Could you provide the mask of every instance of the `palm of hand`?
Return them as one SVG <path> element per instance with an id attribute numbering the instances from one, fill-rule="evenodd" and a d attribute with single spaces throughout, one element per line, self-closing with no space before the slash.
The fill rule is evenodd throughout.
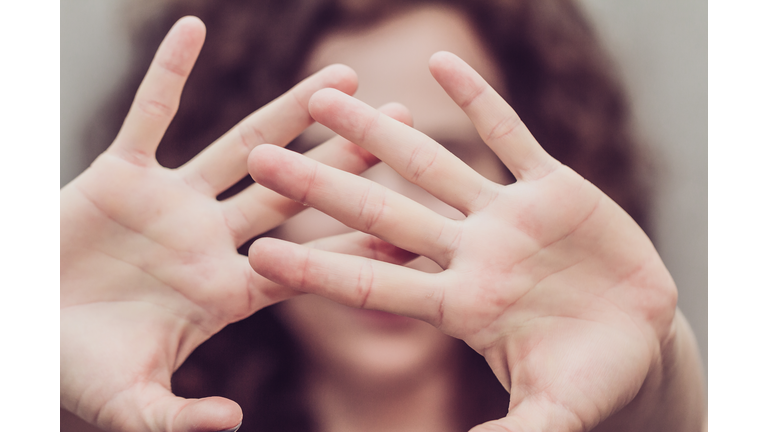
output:
<path id="1" fill-rule="evenodd" d="M 295 293 L 256 275 L 236 249 L 247 240 L 272 228 L 303 207 L 255 184 L 223 202 L 215 198 L 247 174 L 246 159 L 252 147 L 267 142 L 285 145 L 312 122 L 305 103 L 316 90 L 331 86 L 351 93 L 357 85 L 353 71 L 336 65 L 315 74 L 241 122 L 186 165 L 172 171 L 160 166 L 154 158 L 155 151 L 178 106 L 181 90 L 202 45 L 204 28 L 199 20 L 187 16 L 178 22 L 163 41 L 116 139 L 90 168 L 61 190 L 61 406 L 107 430 L 220 430 L 235 427 L 243 416 L 236 404 L 218 397 L 189 401 L 172 395 L 169 377 L 196 346 L 226 325 Z M 375 160 L 364 152 L 347 153 L 351 144 L 339 138 L 315 149 L 315 158 L 334 162 L 340 169 L 363 170 Z M 407 115 L 399 107 L 394 114 Z"/>
<path id="2" fill-rule="evenodd" d="M 367 106 L 330 90 L 319 91 L 310 102 L 310 111 L 316 120 L 375 154 L 406 178 L 468 216 L 463 220 L 449 220 L 387 189 L 310 162 L 276 148 L 264 147 L 254 150 L 248 165 L 259 182 L 282 194 L 314 206 L 350 226 L 375 235 L 399 247 L 435 260 L 445 271 L 431 275 L 356 257 L 342 257 L 263 239 L 251 246 L 250 264 L 267 278 L 303 291 L 318 293 L 349 305 L 387 311 L 426 320 L 448 334 L 462 339 L 485 357 L 501 382 L 510 392 L 510 416 L 486 427 L 504 430 L 588 430 L 632 401 L 659 360 L 661 346 L 670 335 L 677 290 L 651 243 L 631 218 L 597 188 L 546 154 L 509 107 L 474 71 L 454 56 L 443 53 L 433 57 L 431 67 L 436 79 L 471 119 L 484 139 L 519 181 L 506 187 L 486 180 L 429 138 L 378 116 Z"/>
<path id="3" fill-rule="evenodd" d="M 255 307 L 249 289 L 253 273 L 236 251 L 237 245 L 220 202 L 195 190 L 178 172 L 154 164 L 140 166 L 108 153 L 95 161 L 91 168 L 62 191 L 62 199 L 71 204 L 62 211 L 76 216 L 62 222 L 73 224 L 62 231 L 88 236 L 89 240 L 81 246 L 76 242 L 63 241 L 62 250 L 71 244 L 79 247 L 62 254 L 62 260 L 70 260 L 97 270 L 86 275 L 94 280 L 77 280 L 62 285 L 62 308 L 91 304 L 101 307 L 114 307 L 135 302 L 152 304 L 157 312 L 189 324 L 209 336 L 233 318 L 243 317 Z M 101 282 L 105 276 L 115 281 L 130 281 L 130 289 L 115 290 Z M 69 281 L 65 274 L 62 281 Z"/>
<path id="4" fill-rule="evenodd" d="M 626 213 L 594 186 L 565 166 L 559 166 L 543 177 L 503 187 L 495 199 L 484 208 L 461 222 L 461 236 L 447 270 L 442 275 L 446 285 L 439 327 L 445 332 L 464 340 L 487 359 L 499 379 L 511 393 L 511 406 L 530 414 L 531 425 L 518 418 L 522 426 L 550 427 L 560 422 L 568 424 L 570 430 L 589 429 L 632 400 L 642 385 L 654 360 L 658 359 L 661 340 L 666 337 L 674 312 L 674 286 L 650 242 Z M 550 408 L 550 424 L 537 424 L 536 413 L 544 407 Z"/>
<path id="5" fill-rule="evenodd" d="M 249 270 L 244 258 L 237 256 L 231 235 L 216 201 L 193 190 L 174 172 L 158 166 L 140 166 L 106 153 L 98 159 L 89 170 L 62 191 L 62 237 L 62 338 L 68 341 L 62 347 L 62 375 L 62 384 L 81 383 L 78 400 L 68 402 L 75 406 L 93 404 L 100 406 L 97 416 L 109 417 L 110 427 L 126 428 L 132 422 L 109 409 L 133 397 L 156 395 L 170 391 L 170 375 L 196 346 L 237 316 L 242 317 L 254 307 L 249 304 Z M 68 350 L 80 356 L 79 363 L 109 365 L 105 367 L 70 368 Z M 87 236 L 89 241 L 65 238 L 65 233 Z M 92 269 L 82 276 L 81 267 Z"/>

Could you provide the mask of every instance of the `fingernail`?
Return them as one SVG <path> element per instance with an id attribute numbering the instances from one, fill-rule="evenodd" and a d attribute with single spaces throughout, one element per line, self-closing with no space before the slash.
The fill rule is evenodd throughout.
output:
<path id="1" fill-rule="evenodd" d="M 241 427 L 242 423 L 241 421 L 238 425 L 232 428 L 220 431 L 218 432 L 235 432 Z"/>

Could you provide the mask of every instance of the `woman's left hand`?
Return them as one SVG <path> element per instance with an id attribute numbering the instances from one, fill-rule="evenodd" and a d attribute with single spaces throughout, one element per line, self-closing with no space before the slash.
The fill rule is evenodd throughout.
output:
<path id="1" fill-rule="evenodd" d="M 274 146 L 261 146 L 250 153 L 249 168 L 256 181 L 286 196 L 313 206 L 350 226 L 375 235 L 403 249 L 431 258 L 445 270 L 436 275 L 364 258 L 314 250 L 273 239 L 259 239 L 250 250 L 250 263 L 258 273 L 276 282 L 306 292 L 315 293 L 352 306 L 387 311 L 422 319 L 452 336 L 461 338 L 484 357 L 510 394 L 509 416 L 477 427 L 476 431 L 580 431 L 593 429 L 603 422 L 627 430 L 696 430 L 701 426 L 700 377 L 681 370 L 698 362 L 691 349 L 689 333 L 679 332 L 681 319 L 675 308 L 678 291 L 649 238 L 619 206 L 584 178 L 547 154 L 504 100 L 469 66 L 452 54 L 438 53 L 430 61 L 431 72 L 455 102 L 464 109 L 484 140 L 518 180 L 507 187 L 487 180 L 427 136 L 376 113 L 371 107 L 330 88 L 317 92 L 310 101 L 310 112 L 316 120 L 376 155 L 406 178 L 467 215 L 463 220 L 451 220 L 373 182 L 323 165 Z M 681 387 L 691 391 L 688 400 L 663 401 Z"/>

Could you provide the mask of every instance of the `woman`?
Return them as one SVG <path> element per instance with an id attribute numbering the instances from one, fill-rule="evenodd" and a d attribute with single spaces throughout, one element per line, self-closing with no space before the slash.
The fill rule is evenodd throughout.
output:
<path id="1" fill-rule="evenodd" d="M 451 9 L 393 7 L 391 3 L 312 4 L 304 9 L 288 4 L 282 15 L 276 2 L 254 5 L 202 6 L 194 12 L 208 23 L 222 22 L 237 36 L 221 42 L 220 59 L 201 63 L 206 80 L 224 88 L 194 87 L 194 74 L 186 96 L 202 106 L 225 106 L 246 110 L 266 92 L 281 93 L 292 80 L 284 71 L 299 70 L 308 73 L 334 61 L 351 62 L 357 71 L 376 71 L 377 63 L 365 63 L 366 52 L 377 61 L 392 55 L 390 63 L 402 66 L 417 63 L 400 58 L 410 52 L 414 58 L 444 48 L 421 42 L 436 38 L 474 65 L 498 89 L 505 89 L 513 105 L 549 153 L 586 176 L 642 221 L 643 200 L 632 201 L 644 187 L 638 181 L 620 94 L 604 72 L 605 66 L 582 20 L 569 3 L 550 9 L 546 2 L 475 5 L 464 10 L 460 2 Z M 196 352 L 177 374 L 174 388 L 184 396 L 228 395 L 238 401 L 247 412 L 243 427 L 249 430 L 249 417 L 270 429 L 307 429 L 313 425 L 322 430 L 379 426 L 401 429 L 455 428 L 459 430 L 503 415 L 507 398 L 486 368 L 464 365 L 477 363 L 477 358 L 461 353 L 462 345 L 455 344 L 430 327 L 392 316 L 369 314 L 344 322 L 344 314 L 356 314 L 306 295 L 287 302 L 278 313 L 300 342 L 298 347 L 286 347 L 287 335 L 278 327 L 272 336 L 264 330 L 279 326 L 262 313 L 224 330 Z M 417 125 L 432 135 L 449 130 L 437 139 L 492 181 L 509 184 L 511 176 L 481 142 L 466 132 L 471 125 L 432 90 L 418 74 L 404 67 L 395 84 L 388 84 L 387 77 L 371 75 L 372 90 L 365 88 L 367 73 L 361 74 L 361 98 L 373 102 L 404 87 L 409 90 L 395 98 L 414 108 Z M 179 165 L 197 151 L 180 146 L 188 137 L 219 133 L 220 123 L 234 122 L 226 110 L 205 126 L 194 118 L 209 110 L 181 111 L 157 155 L 167 165 Z M 264 56 L 249 58 L 239 53 L 255 53 L 262 38 L 253 36 L 256 49 L 244 42 L 256 21 L 246 11 L 259 17 L 259 6 L 270 10 L 269 20 L 277 24 L 264 32 L 282 29 L 290 38 L 269 34 L 287 46 L 263 46 Z M 276 236 L 302 242 L 337 232 L 337 227 L 319 230 L 316 215 L 303 215 L 275 232 Z M 372 176 L 426 203 L 431 201 L 410 187 L 403 189 L 390 171 L 380 168 Z M 325 138 L 321 132 L 308 133 L 296 146 L 306 147 Z M 350 323 L 368 323 L 362 331 L 342 333 Z M 366 396 L 344 400 L 340 384 L 347 384 L 346 393 Z M 385 51 L 389 43 L 400 47 L 394 55 Z M 417 263 L 413 266 L 430 272 L 428 263 Z M 404 116 L 395 108 L 387 107 L 391 115 Z M 432 197 L 430 207 L 444 211 Z M 360 401 L 360 406 L 350 410 L 350 401 Z M 298 349 L 312 355 L 290 355 Z M 394 418 L 386 412 L 397 412 L 404 418 Z M 574 120 L 574 107 L 578 105 L 579 119 Z M 223 101 L 212 104 L 211 94 Z M 317 44 L 317 35 L 329 34 Z M 404 407 L 417 408 L 405 414 Z M 311 226 L 309 234 L 299 230 Z"/>

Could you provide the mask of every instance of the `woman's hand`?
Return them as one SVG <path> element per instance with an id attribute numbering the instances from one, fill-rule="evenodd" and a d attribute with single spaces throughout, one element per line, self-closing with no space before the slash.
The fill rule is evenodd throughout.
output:
<path id="1" fill-rule="evenodd" d="M 236 427 L 243 416 L 236 403 L 218 397 L 189 401 L 172 395 L 170 387 L 171 374 L 196 347 L 227 324 L 244 318 L 257 310 L 296 294 L 257 275 L 235 249 L 251 238 L 272 228 L 304 207 L 256 184 L 224 202 L 215 198 L 247 174 L 246 158 L 253 147 L 267 142 L 285 146 L 312 122 L 306 104 L 316 90 L 329 86 L 351 94 L 356 88 L 356 75 L 346 66 L 331 66 L 304 80 L 283 96 L 249 116 L 186 165 L 172 171 L 158 165 L 154 152 L 176 111 L 183 86 L 202 45 L 206 29 L 198 19 L 187 16 L 175 24 L 159 48 L 122 127 L 114 142 L 85 172 L 61 190 L 61 406 L 104 429 L 127 431 L 215 431 Z M 313 158 L 358 173 L 378 161 L 372 155 L 338 136 L 310 152 Z M 396 263 L 411 256 L 369 236 L 354 235 L 317 242 L 316 247 L 384 258 Z M 382 111 L 408 122 L 410 114 L 400 105 L 389 105 Z"/>
<path id="2" fill-rule="evenodd" d="M 250 249 L 250 263 L 258 273 L 280 284 L 327 297 L 348 305 L 392 312 L 425 320 L 448 334 L 462 339 L 484 356 L 502 384 L 510 393 L 510 412 L 506 418 L 477 427 L 477 431 L 588 431 L 607 419 L 622 430 L 694 430 L 701 418 L 700 387 L 690 344 L 681 343 L 681 318 L 676 316 L 676 287 L 651 242 L 633 220 L 615 203 L 585 179 L 547 154 L 501 97 L 470 67 L 450 53 L 437 53 L 430 61 L 431 72 L 455 102 L 464 109 L 483 139 L 515 176 L 518 182 L 505 186 L 490 182 L 422 133 L 386 118 L 364 104 L 335 90 L 321 90 L 310 99 L 309 108 L 313 118 L 379 157 L 406 178 L 467 215 L 463 220 L 451 220 L 373 182 L 323 165 L 273 146 L 262 146 L 252 151 L 248 166 L 256 181 L 290 198 L 320 209 L 346 224 L 437 262 L 445 271 L 433 275 L 375 260 L 310 249 L 273 239 L 258 239 Z M 688 404 L 669 398 L 680 385 L 689 387 Z"/>

